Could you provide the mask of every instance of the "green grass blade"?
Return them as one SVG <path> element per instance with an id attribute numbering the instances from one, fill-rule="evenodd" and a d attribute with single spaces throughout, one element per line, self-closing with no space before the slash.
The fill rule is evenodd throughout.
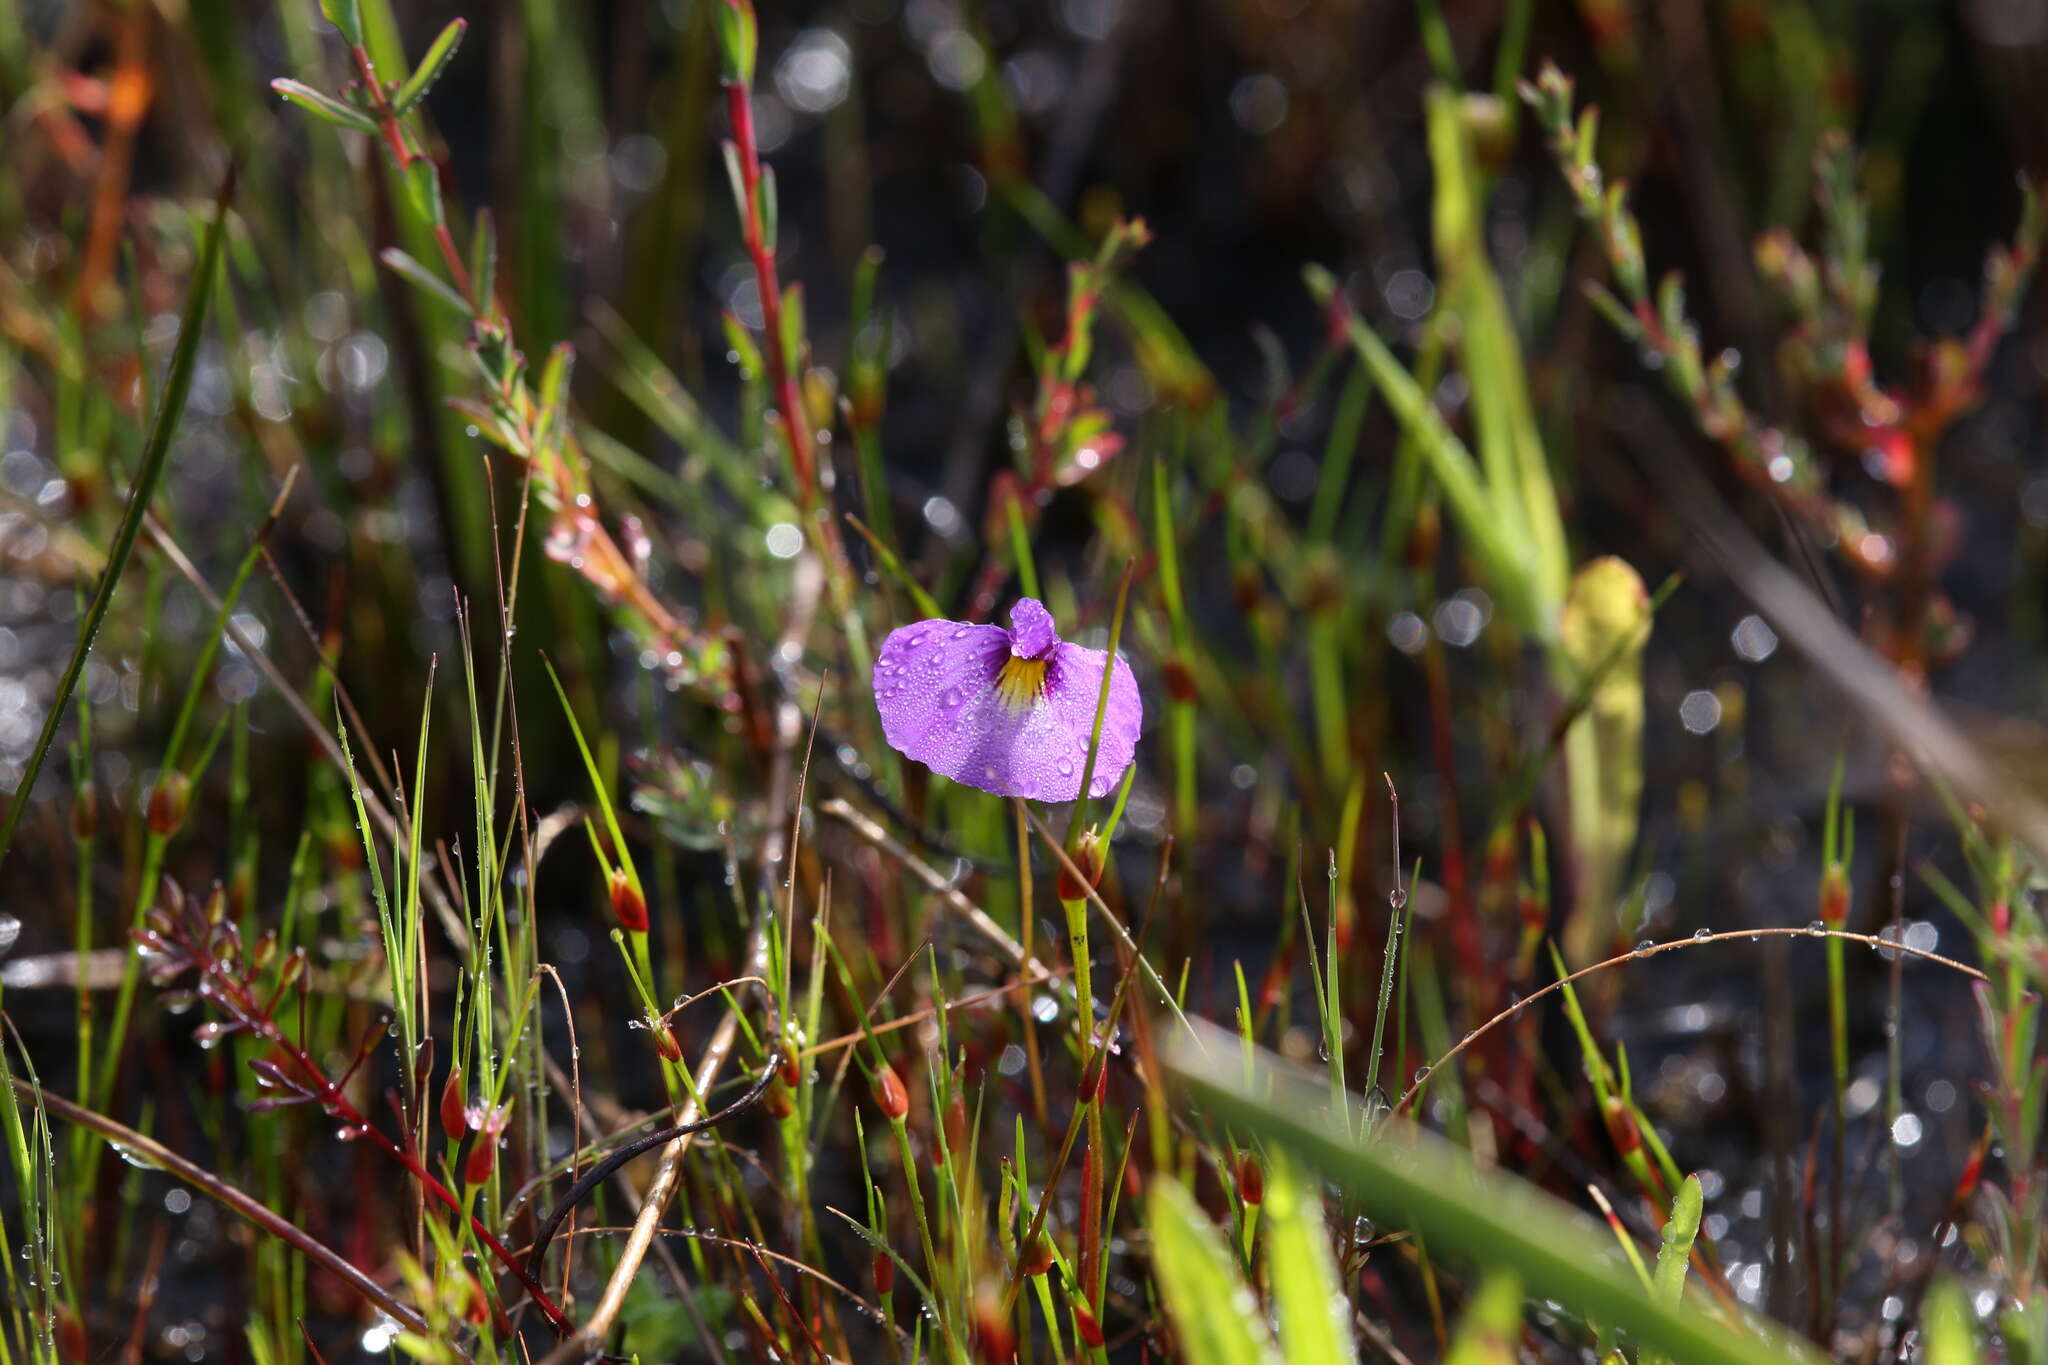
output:
<path id="1" fill-rule="evenodd" d="M 1266 1242 L 1270 1288 L 1279 1321 L 1280 1335 L 1286 1360 L 1297 1365 L 1355 1365 L 1357 1357 L 1344 1294 L 1330 1249 L 1316 1184 L 1304 1179 L 1297 1166 L 1286 1160 L 1273 1161 L 1265 1192 Z"/>
<path id="2" fill-rule="evenodd" d="M 1279 1357 L 1253 1306 L 1253 1301 L 1220 1232 L 1208 1223 L 1186 1188 L 1171 1178 L 1152 1181 L 1147 1202 L 1147 1227 L 1152 1240 L 1153 1269 L 1183 1356 L 1192 1365 L 1279 1365 Z"/>
<path id="3" fill-rule="evenodd" d="M 214 218 L 204 240 L 197 268 L 180 319 L 180 327 L 162 397 L 145 445 L 139 472 L 107 558 L 106 566 L 16 792 L 0 831 L 0 866 L 5 859 L 44 762 L 55 741 L 57 729 L 128 560 L 168 458 L 169 448 L 189 395 L 197 353 L 221 255 L 234 180 L 231 172 L 217 199 Z"/>
<path id="4" fill-rule="evenodd" d="M 1583 1317 L 1617 1325 L 1646 1347 L 1695 1365 L 1806 1365 L 1821 1359 L 1807 1344 L 1767 1334 L 1761 1322 L 1719 1320 L 1701 1311 L 1680 1312 L 1645 1290 L 1611 1246 L 1601 1226 L 1525 1181 L 1478 1170 L 1468 1156 L 1421 1129 L 1395 1120 L 1381 1126 L 1382 1141 L 1359 1142 L 1356 1117 L 1328 1114 L 1320 1084 L 1273 1056 L 1264 1059 L 1278 1089 L 1270 1096 L 1244 1086 L 1237 1048 L 1218 1033 L 1202 1043 L 1174 1038 L 1168 1064 L 1213 1118 L 1295 1153 L 1320 1175 L 1340 1185 L 1375 1220 L 1412 1229 L 1427 1239 L 1433 1253 L 1455 1254 L 1482 1266 L 1513 1271 L 1535 1296 L 1556 1299 Z"/>

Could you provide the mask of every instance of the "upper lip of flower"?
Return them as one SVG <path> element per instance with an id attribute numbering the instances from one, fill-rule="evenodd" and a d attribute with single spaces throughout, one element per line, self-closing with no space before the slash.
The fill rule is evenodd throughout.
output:
<path id="1" fill-rule="evenodd" d="M 901 627 L 884 640 L 873 671 L 876 700 L 888 742 L 909 757 L 956 781 L 1001 795 L 1062 802 L 1080 796 L 1081 774 L 1090 751 L 1105 664 L 1110 666 L 1109 695 L 1089 795 L 1105 796 L 1132 761 L 1142 718 L 1142 704 L 1128 663 L 1059 639 L 1051 614 L 1040 602 L 1026 598 L 1013 607 L 1010 627 L 932 619 Z"/>

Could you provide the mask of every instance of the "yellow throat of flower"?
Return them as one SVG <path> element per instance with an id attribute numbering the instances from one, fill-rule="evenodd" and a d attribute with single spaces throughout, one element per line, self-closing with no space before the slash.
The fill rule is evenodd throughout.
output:
<path id="1" fill-rule="evenodd" d="M 996 681 L 997 694 L 1004 706 L 1012 711 L 1021 711 L 1029 708 L 1044 691 L 1049 660 L 1025 658 L 1012 655 L 1004 663 Z"/>

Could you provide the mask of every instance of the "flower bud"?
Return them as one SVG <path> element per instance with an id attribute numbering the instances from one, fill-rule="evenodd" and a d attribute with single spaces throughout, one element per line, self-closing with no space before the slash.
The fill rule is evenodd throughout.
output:
<path id="1" fill-rule="evenodd" d="M 1014 1326 L 1003 1310 L 1002 1293 L 993 1283 L 985 1282 L 977 1287 L 974 1297 L 972 1337 L 977 1360 L 993 1365 L 1007 1365 L 1016 1358 L 1017 1344 Z"/>
<path id="2" fill-rule="evenodd" d="M 1196 686 L 1193 674 L 1186 662 L 1177 655 L 1169 655 L 1162 664 L 1162 679 L 1169 698 L 1176 703 L 1190 703 L 1196 699 Z"/>
<path id="3" fill-rule="evenodd" d="M 873 1096 L 878 1107 L 891 1121 L 900 1121 L 908 1111 L 909 1101 L 907 1093 L 901 1080 L 890 1066 L 884 1065 L 875 1074 L 872 1079 Z"/>
<path id="4" fill-rule="evenodd" d="M 459 1066 L 452 1066 L 445 1083 L 439 1101 L 439 1117 L 445 1136 L 452 1141 L 459 1140 L 467 1130 L 462 1074 Z"/>
<path id="5" fill-rule="evenodd" d="M 1239 1155 L 1236 1166 L 1236 1179 L 1239 1196 L 1244 1204 L 1255 1207 L 1263 1203 L 1264 1184 L 1263 1167 L 1254 1153 L 1247 1151 Z"/>
<path id="6" fill-rule="evenodd" d="M 98 803 L 95 789 L 88 783 L 74 794 L 71 811 L 72 829 L 75 840 L 82 842 L 93 839 L 98 827 Z"/>
<path id="7" fill-rule="evenodd" d="M 480 1185 L 488 1181 L 494 1169 L 497 1144 L 497 1134 L 488 1130 L 479 1133 L 470 1149 L 464 1164 L 464 1179 L 467 1184 Z"/>
<path id="8" fill-rule="evenodd" d="M 1019 1259 L 1019 1272 L 1025 1276 L 1035 1276 L 1045 1274 L 1054 1263 L 1054 1250 L 1049 1238 L 1041 1231 L 1022 1249 Z"/>
<path id="9" fill-rule="evenodd" d="M 1102 1347 L 1105 1343 L 1105 1337 L 1098 1320 L 1089 1305 L 1082 1301 L 1076 1299 L 1072 1304 L 1077 1334 L 1083 1343 L 1092 1349 Z"/>
<path id="10" fill-rule="evenodd" d="M 609 878 L 610 901 L 616 917 L 621 926 L 629 932 L 646 933 L 649 926 L 647 905 L 640 889 L 621 867 L 611 872 Z"/>
<path id="11" fill-rule="evenodd" d="M 896 1269 L 894 1260 L 887 1254 L 878 1250 L 872 1254 L 872 1276 L 878 1297 L 887 1297 L 893 1289 Z"/>
<path id="12" fill-rule="evenodd" d="M 968 1115 L 963 1095 L 956 1088 L 944 1110 L 944 1129 L 948 1152 L 955 1153 L 965 1152 L 968 1140 Z"/>
<path id="13" fill-rule="evenodd" d="M 790 1117 L 794 1112 L 793 1097 L 789 1088 L 778 1076 L 762 1093 L 761 1106 L 764 1112 L 778 1121 Z"/>
<path id="14" fill-rule="evenodd" d="M 682 1061 L 683 1055 L 682 1048 L 673 1031 L 666 1022 L 658 1021 L 651 1026 L 657 1052 L 665 1062 L 678 1063 Z"/>
<path id="15" fill-rule="evenodd" d="M 1831 928 L 1839 928 L 1847 921 L 1850 904 L 1850 892 L 1845 869 L 1840 863 L 1832 863 L 1824 871 L 1819 894 L 1819 915 L 1824 924 Z"/>
<path id="16" fill-rule="evenodd" d="M 1104 872 L 1105 858 L 1103 842 L 1097 830 L 1092 827 L 1083 833 L 1077 845 L 1071 852 L 1072 870 L 1063 861 L 1058 870 L 1056 887 L 1058 898 L 1064 902 L 1084 900 L 1089 890 L 1099 886 Z M 1078 878 L 1075 869 L 1081 874 Z"/>
<path id="17" fill-rule="evenodd" d="M 150 832 L 160 837 L 168 837 L 176 831 L 183 821 L 189 807 L 191 784 L 190 780 L 183 772 L 172 770 L 158 776 L 147 805 L 146 818 Z"/>
<path id="18" fill-rule="evenodd" d="M 1610 1095 L 1603 1108 L 1603 1117 L 1611 1139 L 1620 1155 L 1627 1159 L 1641 1148 L 1641 1135 L 1633 1114 L 1626 1103 L 1618 1096 Z"/>

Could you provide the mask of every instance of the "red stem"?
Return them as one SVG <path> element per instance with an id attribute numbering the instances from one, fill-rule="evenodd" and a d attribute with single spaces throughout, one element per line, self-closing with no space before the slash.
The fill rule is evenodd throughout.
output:
<path id="1" fill-rule="evenodd" d="M 815 477 L 809 439 L 795 383 L 783 354 L 781 323 L 781 295 L 775 261 L 765 239 L 757 188 L 762 175 L 748 86 L 735 82 L 726 86 L 728 110 L 739 160 L 745 201 L 742 207 L 744 243 L 753 264 L 761 306 L 767 363 L 802 504 L 808 512 L 815 503 Z"/>
<path id="2" fill-rule="evenodd" d="M 401 1163 L 430 1195 L 453 1211 L 467 1217 L 475 1234 L 517 1279 L 550 1323 L 563 1332 L 575 1328 L 519 1259 L 473 1213 L 408 1150 L 369 1122 L 302 1047 L 288 1038 L 272 1016 L 261 1011 L 240 978 L 215 957 L 204 940 L 196 942 L 187 937 L 186 948 L 204 978 L 211 979 L 219 989 L 221 1003 L 251 1031 L 280 1049 L 300 1070 L 309 1085 L 309 1096 L 353 1133 L 367 1137 Z"/>

